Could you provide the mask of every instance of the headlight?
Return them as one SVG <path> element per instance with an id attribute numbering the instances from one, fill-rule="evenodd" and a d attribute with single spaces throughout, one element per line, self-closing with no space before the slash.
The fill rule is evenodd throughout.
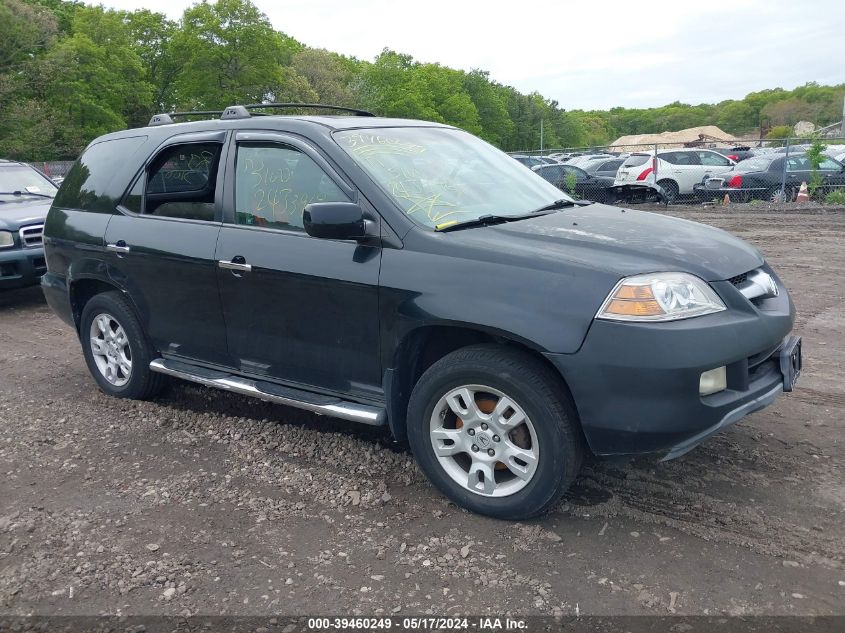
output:
<path id="1" fill-rule="evenodd" d="M 0 231 L 0 248 L 10 247 L 14 245 L 14 241 L 13 234 L 7 231 Z"/>
<path id="2" fill-rule="evenodd" d="M 624 321 L 669 321 L 688 318 L 718 312 L 726 309 L 725 305 L 708 284 L 698 277 L 685 273 L 675 272 L 637 275 L 622 279 L 616 286 L 605 301 L 598 313 L 596 318 Z"/>

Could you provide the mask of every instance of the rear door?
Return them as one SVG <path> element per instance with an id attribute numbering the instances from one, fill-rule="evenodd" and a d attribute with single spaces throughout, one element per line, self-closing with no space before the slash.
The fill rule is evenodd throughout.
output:
<path id="1" fill-rule="evenodd" d="M 312 238 L 303 231 L 302 216 L 305 205 L 319 201 L 356 201 L 366 206 L 352 186 L 343 179 L 320 152 L 297 137 L 274 133 L 238 133 L 227 163 L 226 214 L 217 249 L 218 273 L 230 353 L 241 372 L 315 390 L 346 394 L 363 399 L 382 397 L 379 349 L 378 288 L 381 248 L 346 241 Z"/>
<path id="2" fill-rule="evenodd" d="M 692 193 L 694 185 L 701 183 L 704 177 L 711 171 L 711 167 L 701 165 L 699 153 L 693 150 L 676 150 L 664 152 L 659 156 L 662 160 L 657 180 L 668 179 L 675 181 L 678 185 L 679 191 L 681 195 Z"/>
<path id="3" fill-rule="evenodd" d="M 112 217 L 107 226 L 105 240 L 109 258 L 109 272 L 122 287 L 126 288 L 139 311 L 143 324 L 153 346 L 164 354 L 215 364 L 229 365 L 224 323 L 217 283 L 217 265 L 214 255 L 222 217 L 220 202 L 222 175 L 220 168 L 226 132 L 176 136 L 156 152 L 136 179 L 119 207 L 121 213 Z"/>

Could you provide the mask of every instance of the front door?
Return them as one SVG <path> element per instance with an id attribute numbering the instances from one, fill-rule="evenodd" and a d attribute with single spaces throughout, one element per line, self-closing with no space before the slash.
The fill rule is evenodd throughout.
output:
<path id="1" fill-rule="evenodd" d="M 218 167 L 221 161 L 225 132 L 186 137 L 159 150 L 141 173 L 120 205 L 121 213 L 111 218 L 106 230 L 106 247 L 109 252 L 109 273 L 117 283 L 129 291 L 152 345 L 162 353 L 215 364 L 229 364 L 221 304 L 217 283 L 217 265 L 214 255 L 221 224 Z"/>
<path id="2" fill-rule="evenodd" d="M 217 248 L 219 284 L 226 324 L 229 350 L 240 372 L 272 378 L 290 384 L 367 399 L 382 397 L 379 352 L 378 289 L 381 249 L 354 242 L 311 238 L 301 228 L 304 206 L 315 201 L 355 201 L 358 194 L 330 166 L 314 148 L 298 140 L 270 133 L 240 134 L 227 166 L 226 213 Z"/>

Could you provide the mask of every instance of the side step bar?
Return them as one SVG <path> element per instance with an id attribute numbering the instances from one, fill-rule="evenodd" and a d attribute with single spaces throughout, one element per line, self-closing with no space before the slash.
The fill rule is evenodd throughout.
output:
<path id="1" fill-rule="evenodd" d="M 192 366 L 186 363 L 158 358 L 150 362 L 150 370 L 203 385 L 258 398 L 262 400 L 307 410 L 315 413 L 375 426 L 382 426 L 386 424 L 386 409 L 346 401 L 339 399 L 259 382 L 225 373 Z M 283 391 L 286 395 L 271 393 L 270 388 L 274 391 Z"/>

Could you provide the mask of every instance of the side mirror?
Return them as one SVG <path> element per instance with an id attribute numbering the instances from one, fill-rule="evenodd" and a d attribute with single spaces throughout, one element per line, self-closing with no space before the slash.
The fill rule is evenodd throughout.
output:
<path id="1" fill-rule="evenodd" d="M 321 202 L 308 204 L 305 208 L 303 214 L 303 226 L 308 235 L 318 238 L 345 240 L 356 240 L 366 237 L 366 221 L 362 210 L 357 204 L 346 202 Z"/>

